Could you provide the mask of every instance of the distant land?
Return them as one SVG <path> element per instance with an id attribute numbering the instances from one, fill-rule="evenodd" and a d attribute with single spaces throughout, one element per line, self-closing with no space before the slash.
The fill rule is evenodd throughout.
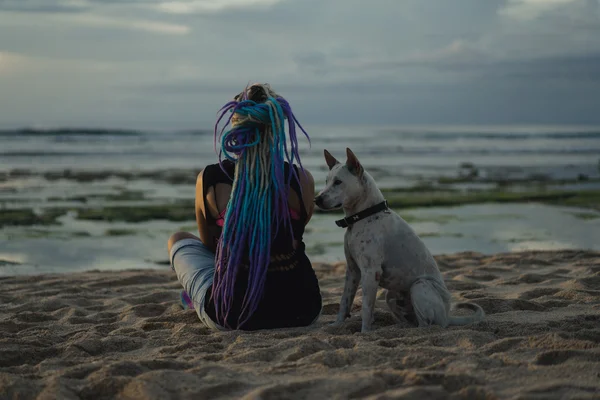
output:
<path id="1" fill-rule="evenodd" d="M 147 134 L 153 132 L 152 130 L 115 129 L 91 128 L 50 128 L 46 129 L 34 128 L 22 128 L 18 129 L 8 129 L 0 130 L 0 136 L 53 136 L 64 135 L 62 136 L 75 135 L 104 136 L 137 136 Z M 177 131 L 178 133 L 197 134 L 208 134 L 213 132 L 209 130 L 196 129 L 198 130 L 185 130 Z"/>

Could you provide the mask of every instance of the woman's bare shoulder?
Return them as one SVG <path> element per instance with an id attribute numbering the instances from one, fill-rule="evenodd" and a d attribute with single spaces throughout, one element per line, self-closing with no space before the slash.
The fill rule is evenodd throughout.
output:
<path id="1" fill-rule="evenodd" d="M 221 180 L 221 176 L 224 168 L 226 172 L 227 170 L 232 169 L 228 164 L 228 162 L 224 162 L 222 166 L 220 163 L 215 163 L 206 165 L 199 173 L 197 179 L 197 184 L 202 182 L 204 180 L 208 181 L 209 183 L 213 181 L 213 179 Z"/>
<path id="2" fill-rule="evenodd" d="M 300 184 L 302 185 L 303 189 L 306 188 L 312 188 L 314 191 L 314 178 L 310 171 L 306 168 L 302 169 L 299 174 Z"/>
<path id="3" fill-rule="evenodd" d="M 309 222 L 312 216 L 314 209 L 315 186 L 314 179 L 312 175 L 308 169 L 304 168 L 299 175 L 300 180 L 300 184 L 302 191 L 302 199 L 306 209 L 307 217 L 305 224 Z"/>

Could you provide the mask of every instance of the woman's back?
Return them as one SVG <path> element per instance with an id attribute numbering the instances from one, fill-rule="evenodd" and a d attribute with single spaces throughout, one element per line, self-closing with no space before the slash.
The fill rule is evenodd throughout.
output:
<path id="1" fill-rule="evenodd" d="M 310 324 L 319 314 L 321 307 L 321 297 L 317 279 L 310 262 L 305 253 L 305 248 L 302 238 L 306 224 L 312 211 L 312 204 L 308 208 L 305 204 L 302 187 L 299 179 L 301 172 L 295 167 L 295 174 L 290 174 L 289 164 L 286 163 L 284 172 L 289 178 L 290 195 L 288 202 L 291 215 L 291 227 L 280 227 L 272 239 L 271 252 L 271 260 L 269 264 L 263 296 L 256 310 L 242 328 L 247 330 L 302 326 Z M 210 241 L 216 245 L 221 235 L 227 203 L 219 202 L 224 195 L 228 200 L 233 180 L 234 162 L 225 161 L 222 165 L 216 164 L 209 165 L 203 170 L 198 189 L 205 205 L 204 210 L 205 222 L 201 228 L 206 234 L 206 241 Z M 240 265 L 235 285 L 234 295 L 235 299 L 227 319 L 227 324 L 235 328 L 241 313 L 243 299 L 249 282 L 247 259 L 245 256 L 244 264 Z M 205 310 L 211 318 L 216 318 L 215 304 L 210 295 L 211 300 L 205 303 Z M 297 204 L 293 204 L 294 197 Z"/>
<path id="2" fill-rule="evenodd" d="M 202 201 L 197 202 L 198 212 L 203 213 L 204 221 L 198 224 L 201 238 L 205 244 L 216 246 L 221 235 L 232 187 L 235 164 L 230 161 L 225 161 L 221 164 L 213 164 L 206 166 L 199 176 L 196 189 L 196 198 Z M 300 172 L 294 165 L 294 174 L 290 175 L 289 163 L 286 162 L 284 173 L 289 184 L 288 201 L 288 208 L 290 213 L 291 231 L 287 228 L 280 230 L 273 240 L 274 246 L 271 253 L 274 254 L 278 251 L 290 251 L 301 245 L 305 226 L 311 218 L 314 207 L 312 200 L 314 196 L 314 181 L 309 171 Z"/>

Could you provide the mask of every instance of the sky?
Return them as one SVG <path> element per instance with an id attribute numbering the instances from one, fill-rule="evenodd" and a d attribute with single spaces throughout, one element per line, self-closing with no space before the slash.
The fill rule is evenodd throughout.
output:
<path id="1" fill-rule="evenodd" d="M 88 127 L 162 129 L 210 128 L 220 107 L 251 82 L 267 82 L 291 104 L 299 120 L 305 124 L 340 125 L 392 125 L 553 124 L 600 125 L 600 0 L 0 0 L 0 127 Z"/>

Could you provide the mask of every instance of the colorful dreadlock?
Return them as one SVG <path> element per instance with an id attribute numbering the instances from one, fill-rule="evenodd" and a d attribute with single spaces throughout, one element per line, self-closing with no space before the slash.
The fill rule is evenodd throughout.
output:
<path id="1" fill-rule="evenodd" d="M 227 327 L 228 316 L 232 306 L 237 272 L 246 253 L 249 260 L 249 279 L 238 322 L 238 327 L 247 321 L 256 310 L 262 296 L 271 255 L 271 243 L 281 227 L 292 229 L 288 203 L 289 183 L 292 177 L 299 178 L 292 166 L 295 160 L 303 171 L 298 151 L 298 142 L 296 134 L 296 124 L 310 141 L 308 135 L 296 119 L 288 102 L 273 92 L 268 85 L 255 84 L 248 88 L 232 101 L 223 106 L 215 126 L 215 145 L 220 140 L 219 163 L 223 157 L 236 163 L 231 194 L 224 220 L 222 235 L 217 247 L 213 296 L 217 318 L 222 325 Z M 261 104 L 248 99 L 248 93 L 253 86 L 261 86 L 266 94 L 266 101 Z M 288 120 L 289 144 L 286 137 L 284 119 Z M 286 159 L 290 166 L 287 180 L 284 175 Z M 227 113 L 231 114 L 219 131 L 219 125 Z M 225 128 L 231 124 L 231 129 L 225 132 Z"/>

